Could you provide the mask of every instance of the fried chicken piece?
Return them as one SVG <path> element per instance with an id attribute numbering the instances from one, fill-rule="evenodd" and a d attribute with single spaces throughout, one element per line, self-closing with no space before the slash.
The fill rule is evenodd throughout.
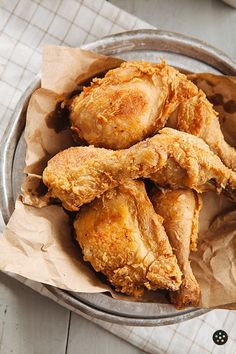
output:
<path id="1" fill-rule="evenodd" d="M 235 199 L 236 180 L 236 173 L 224 165 L 218 156 L 214 154 L 203 140 L 190 134 L 182 132 L 169 128 L 164 128 L 160 133 L 160 137 L 157 135 L 150 139 L 153 143 L 157 138 L 159 143 L 164 142 L 166 151 L 168 152 L 168 160 L 164 167 L 159 170 L 155 173 L 149 176 L 149 178 L 162 187 L 174 189 L 185 188 L 187 187 L 195 190 L 200 193 L 216 188 L 219 193 L 222 189 L 234 199 Z"/>
<path id="2" fill-rule="evenodd" d="M 182 308 L 186 306 L 198 306 L 200 299 L 200 287 L 192 271 L 189 258 L 190 249 L 195 251 L 197 247 L 197 243 L 199 215 L 202 203 L 199 194 L 189 189 L 183 190 L 179 189 L 174 191 L 170 190 L 165 190 L 159 191 L 156 189 L 152 191 L 151 200 L 157 213 L 163 217 L 163 224 L 174 252 L 177 258 L 178 264 L 183 274 L 181 288 L 177 291 L 170 293 L 171 301 L 177 308 Z"/>
<path id="3" fill-rule="evenodd" d="M 79 243 L 84 255 L 84 260 L 89 261 L 97 272 L 102 272 L 115 287 L 116 291 L 120 291 L 129 295 L 138 296 L 142 295 L 145 287 L 150 290 L 163 289 L 178 290 L 181 283 L 181 273 L 162 223 L 162 218 L 156 214 L 152 205 L 146 193 L 145 187 L 143 182 L 130 180 L 125 184 L 106 192 L 101 198 L 95 200 L 90 204 L 82 207 L 76 218 L 74 225 L 76 233 L 76 238 Z"/>
<path id="4" fill-rule="evenodd" d="M 165 151 L 159 143 L 151 144 L 148 140 L 135 145 L 128 149 L 115 151 L 91 146 L 87 147 L 72 147 L 57 154 L 49 161 L 47 166 L 43 173 L 43 182 L 48 187 L 50 195 L 61 200 L 64 207 L 68 210 L 78 210 L 83 204 L 88 203 L 108 190 L 125 183 L 130 179 L 136 179 L 140 177 L 147 177 L 150 173 L 155 171 L 165 165 L 167 157 Z"/>
<path id="5" fill-rule="evenodd" d="M 226 167 L 223 164 L 219 158 L 211 152 L 207 144 L 202 140 L 189 134 L 168 128 L 164 128 L 160 133 L 155 136 L 137 144 L 128 149 L 115 151 L 92 147 L 72 147 L 57 154 L 49 161 L 47 166 L 43 173 L 43 180 L 49 189 L 50 195 L 61 200 L 64 207 L 69 210 L 78 210 L 80 206 L 91 201 L 97 197 L 101 196 L 104 192 L 121 184 L 125 184 L 128 179 L 136 179 L 142 177 L 147 177 L 161 185 L 169 185 L 175 188 L 189 187 L 198 191 L 204 191 L 205 189 L 214 188 L 208 182 L 213 180 L 219 192 L 223 188 L 231 189 L 236 187 L 236 174 Z M 168 178 L 174 176 L 173 180 Z M 172 170 L 172 163 L 174 167 Z"/>
<path id="6" fill-rule="evenodd" d="M 192 134 L 201 138 L 207 143 L 212 151 L 219 156 L 223 163 L 228 167 L 236 171 L 236 150 L 225 141 L 220 125 L 217 112 L 213 108 L 212 104 L 208 101 L 203 91 L 199 90 L 199 94 L 181 103 L 176 111 L 168 121 L 169 126 L 188 133 Z"/>
<path id="7" fill-rule="evenodd" d="M 165 126 L 168 117 L 177 107 L 183 101 L 197 94 L 198 89 L 185 75 L 181 74 L 175 69 L 167 65 L 164 61 L 158 64 L 135 61 L 122 63 L 120 67 L 110 71 L 101 79 L 94 79 L 90 87 L 85 87 L 83 93 L 73 99 L 69 107 L 70 111 L 70 118 L 73 132 L 88 143 L 99 147 L 115 149 L 120 149 L 127 148 L 153 134 L 157 131 Z"/>
<path id="8" fill-rule="evenodd" d="M 124 149 L 152 135 L 165 126 L 170 115 L 177 109 L 169 120 L 169 126 L 192 134 L 202 138 L 210 147 L 213 152 L 219 156 L 225 165 L 236 171 L 236 150 L 227 144 L 222 133 L 217 114 L 203 92 L 196 87 L 184 74 L 180 74 L 179 71 L 167 65 L 164 61 L 159 64 L 144 62 L 134 61 L 122 63 L 120 67 L 109 71 L 103 79 L 94 79 L 90 87 L 85 87 L 83 93 L 73 99 L 69 106 L 72 129 L 75 135 L 93 145 L 106 148 L 117 149 Z"/>

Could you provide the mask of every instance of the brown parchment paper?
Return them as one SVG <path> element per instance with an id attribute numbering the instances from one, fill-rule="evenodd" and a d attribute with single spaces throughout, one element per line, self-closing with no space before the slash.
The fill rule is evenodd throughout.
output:
<path id="1" fill-rule="evenodd" d="M 46 46 L 43 52 L 42 87 L 34 92 L 29 103 L 26 120 L 25 138 L 27 147 L 25 171 L 28 175 L 22 186 L 22 196 L 17 200 L 15 210 L 0 240 L 0 269 L 18 274 L 27 278 L 68 290 L 91 293 L 109 291 L 116 297 L 123 298 L 114 294 L 111 288 L 99 278 L 89 265 L 82 260 L 82 256 L 78 246 L 72 242 L 72 229 L 69 216 L 60 205 L 46 205 L 50 202 L 43 197 L 43 187 L 41 179 L 41 174 L 49 159 L 58 152 L 74 144 L 69 127 L 65 124 L 58 124 L 52 114 L 57 104 L 65 96 L 78 88 L 80 84 L 103 71 L 118 66 L 123 60 L 103 56 L 75 48 L 52 46 Z M 231 308 L 236 301 L 236 207 L 223 196 L 218 196 L 212 192 L 207 192 L 203 198 L 203 207 L 200 217 L 199 249 L 196 253 L 192 253 L 191 258 L 193 269 L 201 287 L 202 296 L 201 307 L 215 307 L 219 306 Z M 236 97 L 236 83 L 234 78 L 219 77 L 209 74 L 189 75 L 193 81 L 204 90 L 219 112 L 224 134 L 228 141 L 235 146 L 236 118 L 236 108 L 234 112 Z M 163 302 L 163 296 L 153 293 L 150 297 L 150 301 Z"/>

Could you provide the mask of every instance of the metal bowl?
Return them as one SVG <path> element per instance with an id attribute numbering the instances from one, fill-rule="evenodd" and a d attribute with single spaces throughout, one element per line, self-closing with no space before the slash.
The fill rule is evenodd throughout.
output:
<path id="1" fill-rule="evenodd" d="M 156 62 L 163 56 L 169 64 L 188 72 L 208 72 L 219 74 L 236 75 L 236 64 L 223 53 L 203 42 L 178 34 L 154 30 L 138 30 L 110 36 L 82 47 L 81 49 L 92 50 L 105 55 L 110 55 L 127 60 L 139 59 Z M 117 300 L 106 294 L 89 294 L 69 292 L 51 286 L 45 285 L 49 291 L 53 293 L 59 299 L 70 305 L 71 307 L 94 317 L 115 323 L 139 326 L 156 326 L 177 323 L 200 315 L 208 311 L 204 309 L 189 308 L 184 310 L 177 310 L 171 305 L 166 303 L 138 302 L 133 302 L 126 300 Z M 8 221 L 14 209 L 14 203 L 22 182 L 25 153 L 25 145 L 23 137 L 26 111 L 29 99 L 33 91 L 40 86 L 40 77 L 38 76 L 26 91 L 20 100 L 13 115 L 1 145 L 1 154 L 0 187 L 1 197 L 0 204 L 4 221 Z"/>

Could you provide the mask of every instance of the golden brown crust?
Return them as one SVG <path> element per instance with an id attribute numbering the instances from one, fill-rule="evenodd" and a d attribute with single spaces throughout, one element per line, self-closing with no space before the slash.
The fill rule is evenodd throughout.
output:
<path id="1" fill-rule="evenodd" d="M 190 241 L 190 251 L 197 251 L 197 242 L 199 230 L 199 215 L 202 208 L 202 198 L 200 194 L 195 192 L 194 194 L 195 202 L 194 214 L 192 220 L 192 225 Z"/>
<path id="2" fill-rule="evenodd" d="M 177 309 L 181 309 L 189 306 L 192 307 L 198 307 L 200 303 L 201 290 L 197 281 L 193 274 L 190 273 L 187 277 L 183 277 L 181 288 L 177 291 L 173 292 L 170 292 L 170 295 L 171 303 L 173 303 Z"/>
<path id="3" fill-rule="evenodd" d="M 168 158 L 165 166 L 149 177 L 152 180 L 161 186 L 168 187 L 172 189 L 184 188 L 188 187 L 200 192 L 213 188 L 213 185 L 209 185 L 208 181 L 213 181 L 219 193 L 228 185 L 231 189 L 236 189 L 236 174 L 222 163 L 218 156 L 214 154 L 203 140 L 192 135 L 168 128 L 165 128 L 160 131 L 160 135 L 157 135 L 150 139 L 153 143 L 158 140 L 159 143 L 163 142 L 163 144 L 168 152 Z"/>
<path id="4" fill-rule="evenodd" d="M 163 217 L 163 223 L 171 245 L 176 256 L 180 268 L 183 274 L 183 280 L 180 288 L 178 291 L 171 293 L 171 300 L 178 309 L 186 306 L 198 306 L 200 299 L 200 288 L 194 276 L 190 265 L 189 258 L 190 249 L 196 250 L 197 245 L 196 244 L 198 233 L 199 214 L 201 207 L 201 198 L 197 193 L 189 189 L 183 190 L 174 190 L 176 191 L 168 190 L 153 190 L 152 193 L 151 198 L 155 211 Z"/>
<path id="5" fill-rule="evenodd" d="M 103 79 L 94 79 L 90 86 L 85 88 L 79 96 L 75 96 L 69 105 L 70 113 L 71 128 L 75 136 L 95 146 L 114 149 L 120 149 L 127 148 L 144 139 L 155 134 L 160 129 L 166 125 L 167 121 L 170 127 L 190 133 L 203 139 L 209 146 L 214 153 L 218 155 L 226 166 L 236 171 L 236 150 L 225 142 L 219 123 L 218 115 L 214 110 L 212 105 L 207 99 L 203 91 L 198 89 L 186 76 L 175 69 L 167 65 L 164 61 L 158 64 L 138 61 L 123 62 L 119 68 L 108 71 Z"/>
<path id="6" fill-rule="evenodd" d="M 64 207 L 69 210 L 78 210 L 80 206 L 91 201 L 95 198 L 101 196 L 104 192 L 121 184 L 123 184 L 129 179 L 136 179 L 142 177 L 148 177 L 160 185 L 164 186 L 168 185 L 172 188 L 184 188 L 188 187 L 199 191 L 203 191 L 210 188 L 208 182 L 214 179 L 218 192 L 223 188 L 236 189 L 236 181 L 235 174 L 223 165 L 220 159 L 210 151 L 209 147 L 200 139 L 191 135 L 168 128 L 164 128 L 158 135 L 137 144 L 128 149 L 115 151 L 92 147 L 74 147 L 63 151 L 54 156 L 48 163 L 47 167 L 43 173 L 43 181 L 48 187 L 52 197 L 59 198 L 62 202 Z M 169 168 L 169 164 L 174 164 L 175 169 Z M 174 174 L 174 180 L 170 177 Z"/>
<path id="7" fill-rule="evenodd" d="M 82 93 L 74 98 L 70 106 L 70 118 L 73 131 L 77 133 L 81 139 L 85 140 L 90 144 L 97 146 L 108 148 L 117 149 L 127 148 L 153 134 L 164 126 L 169 116 L 183 100 L 191 97 L 197 93 L 197 87 L 187 79 L 187 77 L 165 63 L 156 64 L 135 61 L 122 63 L 120 67 L 109 71 L 103 79 L 94 79 L 90 86 L 85 88 Z"/>
<path id="8" fill-rule="evenodd" d="M 126 182 L 129 179 L 134 179 L 147 176 L 151 171 L 155 171 L 157 167 L 161 168 L 166 162 L 166 153 L 159 144 L 150 145 L 146 141 L 140 143 L 142 147 L 136 146 L 126 150 L 115 151 L 92 147 L 73 147 L 63 151 L 54 156 L 48 163 L 47 167 L 43 173 L 43 181 L 48 186 L 51 196 L 60 199 L 64 207 L 69 210 L 78 210 L 84 204 L 90 202 L 97 197 L 101 196 L 106 191 Z"/>
<path id="9" fill-rule="evenodd" d="M 150 201 L 146 193 L 143 182 L 139 181 L 129 181 L 124 185 L 118 187 L 107 192 L 100 198 L 95 200 L 89 205 L 82 207 L 76 218 L 74 224 L 77 239 L 82 249 L 85 260 L 90 262 L 96 271 L 104 273 L 117 290 L 133 296 L 137 296 L 141 295 L 145 287 L 151 290 L 155 290 L 158 288 L 177 290 L 181 283 L 181 274 L 164 229 L 162 225 L 162 218 L 156 214 Z"/>
<path id="10" fill-rule="evenodd" d="M 221 130 L 217 112 L 213 108 L 212 104 L 207 99 L 205 93 L 200 89 L 197 95 L 185 101 L 180 104 L 172 119 L 170 117 L 169 125 L 179 130 L 192 134 L 201 138 L 207 143 L 212 151 L 219 156 L 223 163 L 230 168 L 236 171 L 236 150 L 227 144 Z"/>

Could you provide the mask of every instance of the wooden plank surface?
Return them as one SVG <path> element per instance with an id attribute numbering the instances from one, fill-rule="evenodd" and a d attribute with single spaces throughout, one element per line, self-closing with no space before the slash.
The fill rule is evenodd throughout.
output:
<path id="1" fill-rule="evenodd" d="M 4 274 L 0 272 L 0 354 L 64 354 L 66 346 L 69 318 L 69 311 L 50 300 L 36 293 L 32 290 Z"/>
<path id="2" fill-rule="evenodd" d="M 137 348 L 108 332 L 106 330 L 75 314 L 72 314 L 71 321 L 69 336 L 68 341 L 68 345 L 67 354 L 85 353 L 92 354 L 122 354 L 120 353 L 129 354 L 138 354 L 145 353 Z"/>

